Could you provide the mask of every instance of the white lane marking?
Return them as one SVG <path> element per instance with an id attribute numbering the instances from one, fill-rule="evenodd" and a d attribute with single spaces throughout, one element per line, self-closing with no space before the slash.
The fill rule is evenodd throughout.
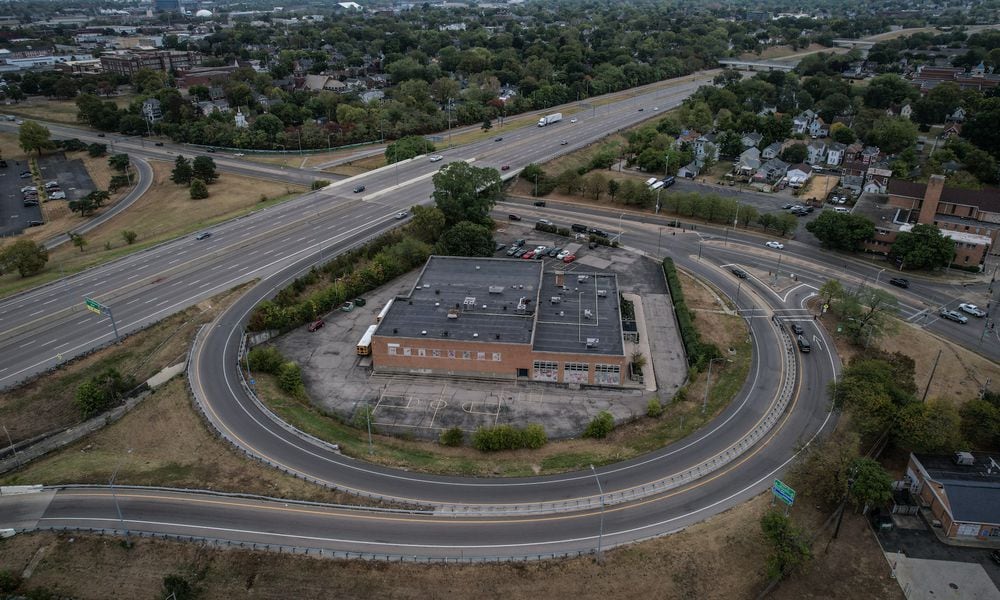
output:
<path id="1" fill-rule="evenodd" d="M 43 310 L 38 310 L 40 311 L 33 312 L 29 314 L 29 318 L 31 316 L 39 315 L 37 314 L 41 314 L 45 311 Z"/>
<path id="2" fill-rule="evenodd" d="M 69 345 L 69 342 L 66 342 L 60 345 L 55 348 L 56 349 L 62 348 Z"/>
<path id="3" fill-rule="evenodd" d="M 136 274 L 126 278 L 127 281 L 131 281 L 132 280 L 144 276 L 141 274 Z"/>
<path id="4" fill-rule="evenodd" d="M 210 270 L 213 271 L 217 270 L 224 267 L 226 265 L 220 264 L 211 268 Z"/>
<path id="5" fill-rule="evenodd" d="M 213 284 L 213 282 L 209 281 L 198 287 L 203 288 L 204 288 L 209 286 Z"/>
<path id="6" fill-rule="evenodd" d="M 35 345 L 34 344 L 34 340 L 32 340 L 28 342 L 19 346 L 20 348 L 24 348 Z"/>
<path id="7" fill-rule="evenodd" d="M 160 303 L 156 304 L 156 306 L 160 306 L 169 302 L 171 301 L 168 299 L 161 301 Z"/>
<path id="8" fill-rule="evenodd" d="M 178 258 L 168 262 L 167 264 L 168 266 L 180 262 L 181 259 Z"/>
<path id="9" fill-rule="evenodd" d="M 53 339 L 53 340 L 48 341 L 41 344 L 40 343 L 40 347 L 43 347 L 51 345 L 57 342 L 58 341 L 57 339 Z"/>

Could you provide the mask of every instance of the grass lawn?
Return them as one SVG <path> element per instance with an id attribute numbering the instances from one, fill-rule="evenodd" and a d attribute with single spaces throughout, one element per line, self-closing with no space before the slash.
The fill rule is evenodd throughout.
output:
<path id="1" fill-rule="evenodd" d="M 9 294 L 125 255 L 156 244 L 241 215 L 258 210 L 293 197 L 305 189 L 299 186 L 223 173 L 219 179 L 209 187 L 210 197 L 204 200 L 191 200 L 187 188 L 176 185 L 169 180 L 172 164 L 150 161 L 154 174 L 154 182 L 150 189 L 127 210 L 85 236 L 87 244 L 83 252 L 68 243 L 50 252 L 48 264 L 41 274 L 27 279 L 20 278 L 16 273 L 0 276 L 0 296 Z M 24 235 L 30 239 L 43 240 L 60 232 L 48 226 L 28 229 Z M 136 243 L 127 246 L 121 234 L 124 230 L 135 231 L 138 235 Z M 82 217 L 74 216 L 67 220 L 58 222 L 73 225 L 84 222 Z"/>
<path id="2" fill-rule="evenodd" d="M 245 160 L 294 168 L 311 168 L 324 163 L 350 156 L 362 151 L 375 148 L 378 144 L 353 147 L 329 152 L 301 154 L 290 153 L 284 154 L 269 154 L 247 153 Z"/>
<path id="3" fill-rule="evenodd" d="M 81 125 L 77 119 L 78 109 L 74 100 L 63 100 L 47 99 L 43 97 L 32 97 L 22 102 L 3 107 L 3 112 L 16 115 L 26 119 L 35 119 L 71 125 Z M 120 108 L 127 108 L 136 96 L 130 94 L 115 96 L 108 98 L 101 98 L 102 101 L 112 101 Z"/>

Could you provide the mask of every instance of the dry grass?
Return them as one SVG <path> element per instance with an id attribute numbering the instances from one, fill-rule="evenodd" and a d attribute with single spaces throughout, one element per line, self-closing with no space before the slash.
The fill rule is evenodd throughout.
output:
<path id="1" fill-rule="evenodd" d="M 840 177 L 833 175 L 815 175 L 809 179 L 807 186 L 801 189 L 796 198 L 801 201 L 806 200 L 817 200 L 825 203 L 827 195 L 836 188 L 840 181 Z"/>
<path id="2" fill-rule="evenodd" d="M 3 107 L 4 112 L 17 115 L 27 119 L 33 119 L 73 125 L 81 125 L 77 119 L 78 109 L 74 100 L 54 100 L 37 97 L 33 97 L 20 103 Z M 123 95 L 110 98 L 101 98 L 102 102 L 111 100 L 120 108 L 126 108 L 135 97 L 131 95 Z"/>
<path id="3" fill-rule="evenodd" d="M 833 48 L 829 48 L 815 43 L 804 49 L 795 50 L 786 45 L 777 46 L 773 46 L 766 48 L 759 54 L 751 52 L 740 55 L 740 60 L 746 60 L 750 61 L 759 60 L 771 60 L 783 58 L 794 55 L 809 54 L 819 52 L 830 52 L 838 50 Z"/>
<path id="4" fill-rule="evenodd" d="M 603 567 L 588 558 L 553 561 L 480 565 L 420 565 L 331 560 L 237 550 L 212 550 L 185 543 L 138 539 L 128 551 L 115 540 L 90 535 L 42 533 L 16 536 L 0 543 L 0 568 L 20 572 L 43 546 L 44 555 L 26 586 L 52 589 L 82 599 L 105 599 L 158 597 L 164 576 L 177 574 L 198 586 L 201 600 L 227 599 L 236 597 L 287 598 L 291 589 L 297 598 L 407 599 L 502 598 L 564 598 L 595 599 L 619 597 L 626 588 L 628 598 L 735 600 L 755 598 L 764 586 L 764 549 L 758 523 L 769 501 L 763 496 L 674 535 L 606 552 Z M 851 515 L 846 517 L 838 540 L 825 551 L 824 537 L 814 546 L 815 560 L 802 574 L 792 576 L 768 597 L 783 600 L 851 597 L 858 600 L 903 598 L 897 584 L 888 577 L 888 568 L 863 520 Z M 797 506 L 792 515 L 808 526 L 814 526 L 825 516 Z"/>
<path id="5" fill-rule="evenodd" d="M 248 153 L 244 159 L 254 162 L 279 165 L 284 167 L 301 168 L 311 168 L 327 162 L 351 156 L 361 151 L 373 149 L 373 145 L 367 145 L 327 152 L 304 154 L 266 154 Z"/>
<path id="6" fill-rule="evenodd" d="M 387 164 L 384 154 L 379 154 L 347 163 L 331 167 L 323 170 L 323 172 L 349 177 L 365 173 L 384 166 Z"/>

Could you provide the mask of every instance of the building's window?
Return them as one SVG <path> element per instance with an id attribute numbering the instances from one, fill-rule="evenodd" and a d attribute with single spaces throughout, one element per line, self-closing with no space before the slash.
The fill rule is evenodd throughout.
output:
<path id="1" fill-rule="evenodd" d="M 533 361 L 533 375 L 531 379 L 543 381 L 558 381 L 558 364 L 554 362 L 542 361 Z"/>
<path id="2" fill-rule="evenodd" d="M 462 359 L 466 360 L 470 360 L 471 358 L 471 351 L 463 351 L 462 354 Z"/>
<path id="3" fill-rule="evenodd" d="M 964 257 L 964 262 L 967 263 L 969 262 L 969 258 L 971 258 L 967 255 L 965 256 Z"/>
<path id="4" fill-rule="evenodd" d="M 479 360 L 486 360 L 486 353 L 484 352 L 477 352 L 477 356 L 476 359 Z"/>
<path id="5" fill-rule="evenodd" d="M 589 383 L 589 363 L 564 363 L 564 382 L 569 383 Z"/>
<path id="6" fill-rule="evenodd" d="M 440 358 L 441 356 L 441 350 L 439 349 L 433 349 L 432 352 L 432 357 L 436 358 Z"/>
<path id="7" fill-rule="evenodd" d="M 398 355 L 397 354 L 399 345 L 397 344 L 389 344 L 388 347 L 388 354 L 392 356 Z"/>
<path id="8" fill-rule="evenodd" d="M 411 356 L 412 354 L 412 349 L 408 347 L 404 347 L 403 350 L 403 355 L 406 356 Z"/>
<path id="9" fill-rule="evenodd" d="M 615 365 L 595 364 L 595 383 L 605 385 L 620 385 L 621 383 L 620 366 Z"/>
<path id="10" fill-rule="evenodd" d="M 417 355 L 420 357 L 426 357 L 426 349 L 422 348 L 418 348 L 417 351 Z"/>
<path id="11" fill-rule="evenodd" d="M 451 359 L 455 359 L 456 357 L 456 351 L 454 350 L 448 350 L 448 358 Z"/>
<path id="12" fill-rule="evenodd" d="M 492 360 L 497 362 L 501 361 L 501 353 L 495 352 L 493 353 L 492 354 Z"/>

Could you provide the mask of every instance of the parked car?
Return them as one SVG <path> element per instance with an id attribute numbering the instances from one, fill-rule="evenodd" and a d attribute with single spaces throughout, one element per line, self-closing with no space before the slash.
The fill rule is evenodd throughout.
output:
<path id="1" fill-rule="evenodd" d="M 57 200 L 66 199 L 67 197 L 65 192 L 59 191 L 57 191 L 50 194 L 49 195 L 49 199 L 53 200 Z"/>
<path id="2" fill-rule="evenodd" d="M 59 185 L 58 181 L 49 181 L 44 184 L 45 189 L 50 189 L 59 187 Z"/>
<path id="3" fill-rule="evenodd" d="M 443 156 L 439 155 L 433 155 L 429 158 L 430 162 L 437 162 L 443 160 Z"/>
<path id="4" fill-rule="evenodd" d="M 556 258 L 562 251 L 562 248 L 558 247 L 553 247 L 552 249 L 548 250 L 547 255 L 548 256 L 552 258 Z"/>
<path id="5" fill-rule="evenodd" d="M 23 206 L 28 207 L 33 206 L 37 206 L 39 205 L 39 201 L 35 199 L 25 199 L 23 202 Z"/>
<path id="6" fill-rule="evenodd" d="M 506 248 L 506 244 L 496 242 L 494 252 L 498 252 L 505 249 Z"/>
<path id="7" fill-rule="evenodd" d="M 741 279 L 746 279 L 748 278 L 748 274 L 743 270 L 738 268 L 732 268 L 731 271 L 735 276 Z"/>
<path id="8" fill-rule="evenodd" d="M 312 322 L 308 327 L 308 332 L 314 332 L 322 328 L 325 324 L 325 320 L 321 318 Z"/>
<path id="9" fill-rule="evenodd" d="M 33 220 L 31 220 L 27 222 L 27 226 L 29 227 L 33 227 L 40 226 L 44 224 L 43 221 Z"/>
<path id="10" fill-rule="evenodd" d="M 568 141 L 566 140 L 561 140 L 560 143 L 560 145 L 565 146 L 563 145 L 568 145 Z"/>
<path id="11" fill-rule="evenodd" d="M 165 144 L 162 142 L 155 142 L 155 146 L 161 147 Z"/>
<path id="12" fill-rule="evenodd" d="M 573 118 L 569 121 L 572 123 L 576 123 L 578 120 L 577 118 Z"/>
<path id="13" fill-rule="evenodd" d="M 993 561 L 999 565 L 1000 565 L 1000 550 L 995 550 L 991 552 L 990 556 Z"/>
<path id="14" fill-rule="evenodd" d="M 210 232 L 204 231 L 206 232 L 201 232 L 196 235 L 195 238 L 197 240 L 202 240 L 211 237 L 212 233 Z"/>
<path id="15" fill-rule="evenodd" d="M 570 254 L 566 256 L 561 260 L 565 263 L 571 263 L 576 260 L 576 256 L 574 254 Z"/>
<path id="16" fill-rule="evenodd" d="M 511 221 L 521 221 L 522 219 L 519 215 L 513 214 L 512 213 L 508 215 L 508 219 Z"/>
<path id="17" fill-rule="evenodd" d="M 567 250 L 562 250 L 554 257 L 558 260 L 562 260 L 567 256 L 571 253 Z"/>
<path id="18" fill-rule="evenodd" d="M 507 250 L 506 255 L 508 256 L 512 256 L 519 251 L 520 247 L 516 245 L 513 245 Z"/>
<path id="19" fill-rule="evenodd" d="M 214 148 L 208 148 L 207 151 L 209 153 L 215 153 L 216 151 L 216 149 Z"/>
<path id="20" fill-rule="evenodd" d="M 769 248 L 775 249 L 779 249 L 780 250 L 784 248 L 784 244 L 776 241 L 770 241 L 765 243 L 765 246 Z"/>
<path id="21" fill-rule="evenodd" d="M 531 259 L 533 258 L 535 254 L 535 250 L 528 250 L 523 254 L 519 256 L 520 258 L 525 259 Z"/>
<path id="22" fill-rule="evenodd" d="M 950 310 L 941 310 L 940 315 L 941 318 L 946 319 L 962 324 L 967 324 L 968 318 L 957 312 Z"/>
<path id="23" fill-rule="evenodd" d="M 520 247 L 524 246 L 526 242 L 524 239 L 518 239 L 514 241 L 513 245 Z"/>
<path id="24" fill-rule="evenodd" d="M 904 289 L 909 287 L 909 281 L 904 278 L 891 278 L 889 281 L 890 284 Z"/>
<path id="25" fill-rule="evenodd" d="M 529 250 L 525 248 L 521 247 L 519 247 L 516 252 L 515 251 L 514 257 L 518 258 L 522 258 Z"/>
<path id="26" fill-rule="evenodd" d="M 19 178 L 23 179 L 30 178 L 32 175 L 30 171 L 24 171 L 19 174 Z"/>
<path id="27" fill-rule="evenodd" d="M 355 303 L 351 301 L 347 301 L 340 306 L 340 310 L 344 312 L 349 312 L 353 311 L 355 307 Z"/>
<path id="28" fill-rule="evenodd" d="M 986 316 L 986 312 L 977 306 L 973 304 L 965 303 L 959 304 L 959 309 L 965 313 L 970 314 L 977 317 L 982 317 Z"/>
<path id="29" fill-rule="evenodd" d="M 358 185 L 353 188 L 353 192 L 356 193 L 360 193 L 366 190 L 366 186 L 362 185 Z"/>
<path id="30" fill-rule="evenodd" d="M 37 187 L 33 186 L 25 186 L 19 190 L 23 193 L 31 192 L 35 192 L 37 191 Z"/>
<path id="31" fill-rule="evenodd" d="M 787 203 L 783 205 L 782 208 L 783 209 L 787 210 L 793 208 L 794 205 L 790 203 Z"/>
<path id="32" fill-rule="evenodd" d="M 102 133 L 98 133 L 97 136 L 98 137 L 102 138 L 106 137 L 106 134 Z"/>

